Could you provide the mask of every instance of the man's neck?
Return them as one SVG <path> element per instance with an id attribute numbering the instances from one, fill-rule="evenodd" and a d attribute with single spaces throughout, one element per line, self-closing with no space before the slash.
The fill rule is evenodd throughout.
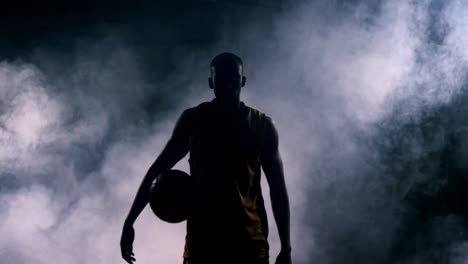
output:
<path id="1" fill-rule="evenodd" d="M 229 115 L 233 115 L 238 114 L 241 110 L 241 102 L 239 101 L 232 105 L 223 105 L 219 103 L 220 102 L 215 99 L 214 98 L 214 102 L 217 108 L 221 113 Z"/>

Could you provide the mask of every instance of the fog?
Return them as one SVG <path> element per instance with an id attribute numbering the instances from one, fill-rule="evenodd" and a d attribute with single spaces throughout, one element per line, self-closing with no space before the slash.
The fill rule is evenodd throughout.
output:
<path id="1" fill-rule="evenodd" d="M 95 28 L 91 37 L 70 34 L 73 45 L 64 50 L 44 42 L 28 52 L 10 56 L 0 62 L 0 203 L 0 258 L 5 263 L 122 263 L 119 246 L 122 225 L 142 178 L 167 141 L 177 118 L 184 109 L 212 99 L 213 95 L 207 84 L 210 60 L 218 53 L 228 51 L 238 54 L 244 60 L 247 83 L 241 94 L 242 101 L 272 117 L 279 130 L 280 144 L 291 207 L 291 232 L 294 263 L 438 263 L 441 254 L 452 263 L 466 263 L 466 240 L 457 236 L 463 229 L 463 219 L 453 214 L 435 218 L 421 247 L 404 259 L 392 260 L 395 245 L 411 238 L 409 232 L 401 232 L 408 205 L 404 198 L 416 183 L 432 181 L 437 162 L 430 155 L 441 151 L 447 143 L 448 135 L 465 127 L 466 72 L 468 64 L 468 5 L 463 1 L 333 1 L 283 2 L 277 5 L 267 2 L 226 2 L 212 29 L 214 36 L 206 44 L 180 43 L 180 23 L 172 29 L 158 24 L 137 24 L 143 33 L 135 33 L 132 26 L 111 23 Z M 147 206 L 135 223 L 136 238 L 134 247 L 137 263 L 181 263 L 186 224 L 168 224 L 157 219 Z M 263 179 L 262 185 L 269 213 L 271 258 L 273 264 L 279 249 L 279 241 L 269 203 L 268 187 Z M 186 157 L 175 166 L 188 172 Z"/>

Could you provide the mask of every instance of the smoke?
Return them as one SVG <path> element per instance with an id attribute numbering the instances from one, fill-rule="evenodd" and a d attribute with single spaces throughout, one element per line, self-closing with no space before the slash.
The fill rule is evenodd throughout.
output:
<path id="1" fill-rule="evenodd" d="M 458 1 L 443 2 L 437 1 L 395 1 L 397 2 L 317 3 L 300 5 L 276 24 L 272 44 L 264 46 L 260 58 L 255 56 L 253 69 L 270 69 L 255 76 L 254 91 L 246 89 L 248 99 L 263 98 L 257 104 L 275 119 L 279 128 L 289 187 L 292 194 L 293 234 L 295 258 L 298 263 L 381 263 L 458 262 L 463 260 L 460 248 L 465 247 L 461 234 L 463 229 L 463 216 L 452 211 L 445 215 L 434 215 L 426 231 L 419 227 L 426 223 L 411 221 L 421 210 L 410 206 L 407 200 L 411 188 L 425 192 L 427 188 L 419 187 L 419 183 L 434 185 L 434 194 L 447 190 L 435 177 L 441 173 L 439 166 L 444 166 L 441 155 L 447 150 L 452 132 L 467 123 L 462 118 L 467 63 L 465 51 L 457 47 L 468 41 L 461 32 L 467 14 L 465 5 Z M 418 244 L 412 252 L 406 253 L 405 240 Z"/>
<path id="2" fill-rule="evenodd" d="M 438 191 L 442 185 L 435 179 L 439 159 L 432 154 L 442 151 L 447 144 L 449 135 L 463 126 L 466 74 L 468 57 L 467 6 L 463 1 L 317 1 L 277 5 L 242 2 L 211 3 L 220 13 L 210 21 L 199 21 L 211 29 L 210 34 L 198 29 L 183 30 L 187 23 L 173 20 L 174 30 L 142 20 L 132 24 L 96 26 L 96 36 L 88 38 L 73 37 L 71 48 L 48 47 L 46 42 L 27 55 L 0 62 L 0 202 L 0 256 L 5 263 L 121 263 L 119 244 L 122 224 L 143 176 L 166 142 L 178 116 L 184 109 L 213 98 L 205 82 L 211 57 L 225 50 L 239 54 L 245 62 L 247 81 L 241 97 L 246 103 L 267 113 L 276 122 L 280 135 L 280 145 L 291 203 L 293 257 L 296 263 L 399 263 L 437 262 L 443 257 L 454 263 L 466 262 L 466 241 L 458 236 L 463 230 L 463 219 L 453 214 L 435 217 L 427 226 L 426 238 L 405 231 L 407 218 L 414 210 L 405 199 L 417 184 L 431 182 Z M 134 248 L 138 263 L 181 263 L 185 231 L 184 225 L 170 225 L 157 220 L 147 207 L 137 221 Z M 421 245 L 405 259 L 392 259 L 398 244 L 406 239 Z M 272 262 L 280 248 L 273 216 L 269 209 L 270 238 Z M 189 32 L 194 39 L 199 34 L 209 35 L 207 43 L 180 43 L 181 34 Z M 186 22 L 194 21 L 200 18 L 187 11 Z M 185 158 L 176 166 L 187 171 L 189 167 Z M 266 198 L 269 187 L 262 182 Z"/>

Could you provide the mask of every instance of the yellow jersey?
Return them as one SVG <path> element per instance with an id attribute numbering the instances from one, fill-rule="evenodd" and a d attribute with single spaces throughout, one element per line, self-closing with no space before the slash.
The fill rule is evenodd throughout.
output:
<path id="1" fill-rule="evenodd" d="M 191 122 L 189 127 L 190 141 L 190 171 L 195 183 L 195 201 L 194 212 L 187 221 L 187 232 L 184 253 L 184 258 L 201 258 L 231 255 L 242 255 L 256 257 L 268 257 L 269 246 L 267 241 L 268 231 L 268 225 L 261 188 L 261 161 L 265 129 L 265 114 L 241 102 L 240 112 L 228 117 L 218 111 L 215 100 L 206 102 L 188 110 Z"/>

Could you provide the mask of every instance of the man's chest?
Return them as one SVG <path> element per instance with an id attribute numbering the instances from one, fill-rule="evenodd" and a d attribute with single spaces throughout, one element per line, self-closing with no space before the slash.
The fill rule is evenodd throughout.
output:
<path id="1" fill-rule="evenodd" d="M 217 120 L 213 118 L 207 118 L 196 125 L 190 133 L 190 147 L 191 157 L 196 156 L 201 159 L 208 158 L 213 160 L 228 159 L 238 159 L 254 161 L 260 156 L 262 141 L 262 135 L 256 130 L 244 119 L 236 120 Z"/>

